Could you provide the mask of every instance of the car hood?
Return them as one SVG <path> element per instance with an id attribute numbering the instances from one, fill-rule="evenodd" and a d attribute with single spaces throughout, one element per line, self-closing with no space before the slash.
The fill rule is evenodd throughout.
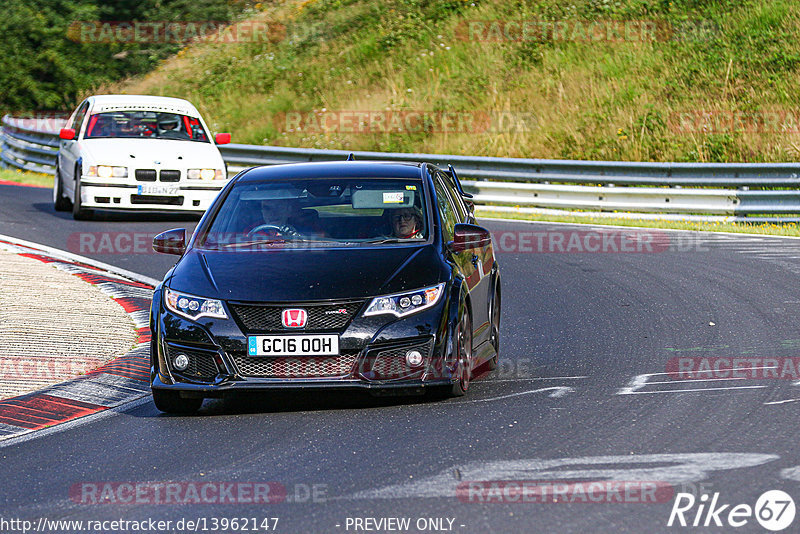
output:
<path id="1" fill-rule="evenodd" d="M 418 246 L 318 249 L 221 252 L 194 249 L 189 251 L 177 264 L 167 284 L 169 288 L 205 297 L 239 301 L 283 302 L 362 298 L 420 288 L 437 283 L 446 278 L 446 271 L 433 245 Z"/>
<path id="2" fill-rule="evenodd" d="M 82 141 L 81 147 L 85 160 L 93 164 L 104 164 L 124 166 L 139 168 L 223 168 L 223 161 L 216 145 L 209 143 L 162 139 L 91 139 Z"/>

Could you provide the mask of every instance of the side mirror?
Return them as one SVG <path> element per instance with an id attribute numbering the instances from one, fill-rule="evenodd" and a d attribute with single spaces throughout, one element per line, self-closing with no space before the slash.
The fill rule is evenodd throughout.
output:
<path id="1" fill-rule="evenodd" d="M 227 144 L 231 142 L 231 134 L 229 133 L 219 133 L 215 135 L 215 142 L 218 146 L 219 145 Z"/>
<path id="2" fill-rule="evenodd" d="M 159 234 L 154 237 L 152 246 L 154 251 L 160 253 L 181 255 L 184 253 L 186 246 L 186 230 L 182 228 L 178 229 L 173 229 Z"/>
<path id="3" fill-rule="evenodd" d="M 491 243 L 491 235 L 489 231 L 483 227 L 472 224 L 463 223 L 455 224 L 454 231 L 454 240 L 448 245 L 453 252 L 459 252 L 468 250 L 484 248 Z"/>
<path id="4" fill-rule="evenodd" d="M 70 128 L 61 128 L 59 134 L 60 139 L 67 140 L 71 140 L 75 139 L 76 133 L 74 129 Z"/>

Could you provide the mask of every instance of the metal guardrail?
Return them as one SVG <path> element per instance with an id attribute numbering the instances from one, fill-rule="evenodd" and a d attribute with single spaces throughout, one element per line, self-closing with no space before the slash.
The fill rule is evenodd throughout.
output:
<path id="1" fill-rule="evenodd" d="M 353 153 L 357 160 L 382 160 L 406 162 L 426 161 L 445 168 L 451 163 L 456 169 L 466 190 L 474 194 L 476 204 L 530 208 L 551 208 L 581 210 L 676 214 L 733 215 L 737 219 L 762 215 L 761 220 L 788 220 L 785 215 L 800 215 L 800 163 L 752 164 L 609 162 L 482 157 L 454 155 L 390 153 L 358 151 Z M 0 162 L 12 167 L 53 174 L 58 144 L 57 133 L 50 122 L 48 130 L 5 115 L 0 132 Z M 301 162 L 344 160 L 350 151 L 230 144 L 219 147 L 231 173 L 253 166 Z"/>
<path id="2" fill-rule="evenodd" d="M 59 145 L 58 132 L 43 127 L 43 121 L 25 120 L 19 120 L 6 116 L 2 120 L 2 129 L 0 129 L 0 162 L 6 165 L 24 170 L 50 174 L 54 173 L 55 160 Z"/>

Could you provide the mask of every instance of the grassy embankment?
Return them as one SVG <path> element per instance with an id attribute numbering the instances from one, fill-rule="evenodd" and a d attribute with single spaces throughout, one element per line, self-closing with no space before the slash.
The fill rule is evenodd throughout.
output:
<path id="1" fill-rule="evenodd" d="M 794 38 L 800 28 L 800 5 L 789 1 L 721 0 L 707 5 L 693 0 L 593 0 L 520 2 L 316 1 L 265 2 L 252 20 L 284 23 L 289 30 L 267 43 L 198 43 L 188 46 L 147 75 L 109 86 L 104 90 L 186 97 L 198 105 L 217 131 L 233 131 L 235 142 L 326 148 L 576 159 L 651 161 L 793 161 L 800 155 L 800 119 L 782 114 L 796 106 L 800 42 Z M 385 111 L 524 113 L 524 127 L 501 132 L 445 131 L 430 130 L 371 133 L 314 130 L 290 131 L 282 114 L 333 111 Z M 571 33 L 567 37 L 498 42 L 469 39 L 468 22 L 493 20 L 566 21 Z M 609 41 L 586 40 L 577 31 L 575 21 L 628 21 L 635 29 L 641 20 L 657 22 L 656 41 L 646 37 Z M 757 120 L 781 115 L 778 126 L 743 128 L 721 122 L 704 131 L 700 122 L 683 129 L 676 117 L 701 110 L 744 114 Z M 595 224 L 645 225 L 658 227 L 798 234 L 795 226 L 712 224 L 608 219 L 590 221 Z M 587 220 L 566 215 L 534 217 L 570 222 Z"/>
<path id="2" fill-rule="evenodd" d="M 787 0 L 721 0 L 714 2 L 650 0 L 429 1 L 306 0 L 264 3 L 253 19 L 287 24 L 288 32 L 273 31 L 274 42 L 225 44 L 206 42 L 189 46 L 145 76 L 107 87 L 111 90 L 187 97 L 197 104 L 219 131 L 233 131 L 236 142 L 326 148 L 596 160 L 769 162 L 796 160 L 800 154 L 800 39 L 800 4 Z M 281 113 L 353 111 L 508 113 L 519 120 L 515 127 L 481 133 L 457 127 L 387 133 L 361 133 L 351 126 L 343 133 L 312 128 L 294 132 Z M 566 24 L 559 35 L 547 31 L 528 41 L 478 41 L 471 36 L 492 37 L 490 21 L 555 21 Z M 606 28 L 609 21 L 627 21 L 632 32 L 618 41 L 585 39 L 591 20 Z M 723 112 L 715 122 L 685 121 L 686 114 L 701 111 Z M 746 126 L 727 121 L 726 113 L 739 113 Z M 484 32 L 469 32 L 470 21 L 483 23 Z M 658 31 L 646 32 L 642 24 L 653 21 Z"/>

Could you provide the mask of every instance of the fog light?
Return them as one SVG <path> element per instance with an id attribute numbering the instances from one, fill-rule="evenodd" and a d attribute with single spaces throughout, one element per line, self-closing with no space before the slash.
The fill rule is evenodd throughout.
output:
<path id="1" fill-rule="evenodd" d="M 188 367 L 189 363 L 189 357 L 184 354 L 179 354 L 174 358 L 173 363 L 176 370 L 180 371 L 184 371 Z"/>
<path id="2" fill-rule="evenodd" d="M 423 356 L 418 350 L 412 350 L 407 352 L 406 356 L 406 360 L 407 364 L 411 367 L 417 367 L 423 364 Z"/>

